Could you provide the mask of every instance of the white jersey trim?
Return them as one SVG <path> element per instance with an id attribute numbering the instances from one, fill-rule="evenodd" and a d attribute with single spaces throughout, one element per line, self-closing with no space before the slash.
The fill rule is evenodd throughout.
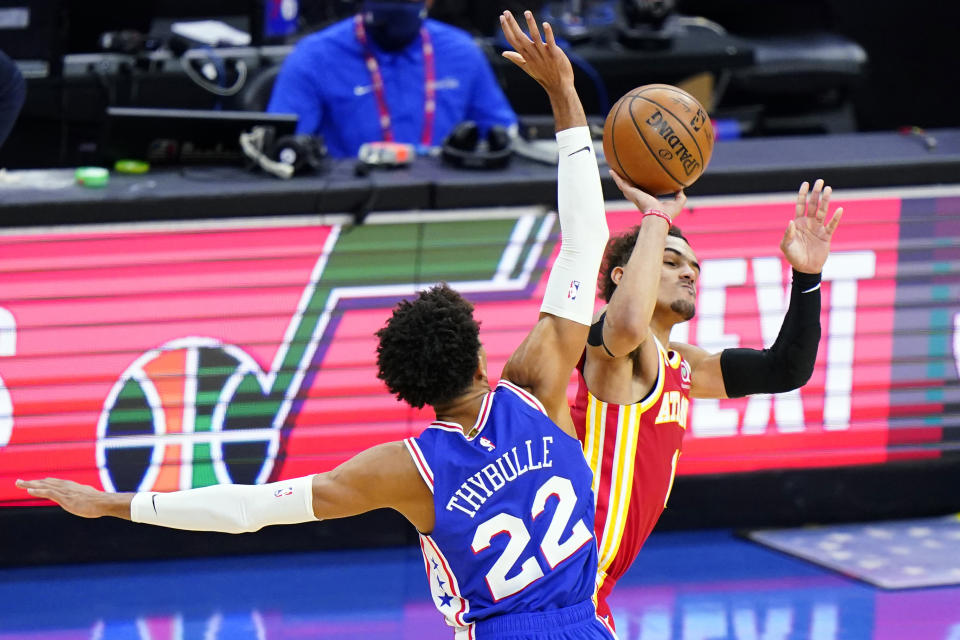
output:
<path id="1" fill-rule="evenodd" d="M 432 470 L 414 438 L 408 438 L 403 441 L 414 462 L 415 466 L 426 484 L 432 493 L 434 492 L 434 476 Z"/>
<path id="2" fill-rule="evenodd" d="M 480 409 L 475 423 L 470 429 L 465 431 L 460 424 L 452 422 L 436 420 L 429 425 L 428 428 L 437 429 L 459 434 L 467 441 L 474 441 L 483 429 L 489 416 L 493 398 L 493 391 L 485 394 L 482 400 Z"/>
<path id="3" fill-rule="evenodd" d="M 456 423 L 439 421 L 435 421 L 429 425 L 428 424 L 428 428 L 438 429 L 463 435 L 463 430 L 461 426 Z"/>
<path id="4" fill-rule="evenodd" d="M 464 433 L 464 437 L 469 441 L 473 440 L 478 436 L 485 426 L 491 411 L 494 393 L 490 392 L 484 396 L 476 422 L 468 432 Z M 470 436 L 471 432 L 474 435 Z"/>
<path id="5" fill-rule="evenodd" d="M 497 386 L 508 389 L 523 400 L 530 406 L 544 414 L 547 413 L 543 405 L 533 394 L 511 382 L 502 378 Z"/>

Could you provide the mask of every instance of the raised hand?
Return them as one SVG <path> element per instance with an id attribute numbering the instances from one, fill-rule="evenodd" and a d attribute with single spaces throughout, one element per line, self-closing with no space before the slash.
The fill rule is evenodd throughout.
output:
<path id="1" fill-rule="evenodd" d="M 132 494 L 107 494 L 92 487 L 67 480 L 52 478 L 28 481 L 16 480 L 16 486 L 27 491 L 31 496 L 51 500 L 70 513 L 84 518 L 95 518 L 110 515 L 129 519 L 129 505 Z"/>
<path id="2" fill-rule="evenodd" d="M 795 270 L 805 273 L 820 273 L 829 254 L 832 236 L 839 224 L 843 213 L 842 207 L 837 208 L 828 223 L 826 219 L 833 188 L 824 185 L 824 180 L 818 179 L 810 192 L 808 182 L 804 182 L 799 189 L 795 211 L 795 218 L 790 221 L 780 244 L 781 251 Z"/>
<path id="3" fill-rule="evenodd" d="M 568 58 L 556 43 L 552 28 L 548 22 L 543 22 L 543 40 L 531 10 L 524 13 L 530 37 L 523 32 L 511 12 L 505 10 L 499 18 L 505 37 L 515 51 L 505 51 L 502 55 L 522 69 L 546 89 L 548 93 L 574 87 L 574 74 Z"/>
<path id="4" fill-rule="evenodd" d="M 659 199 L 638 188 L 620 176 L 617 172 L 610 170 L 610 174 L 626 199 L 635 205 L 640 211 L 644 212 L 656 209 L 661 211 L 673 220 L 682 212 L 686 202 L 686 197 L 682 190 L 676 193 L 672 199 Z"/>

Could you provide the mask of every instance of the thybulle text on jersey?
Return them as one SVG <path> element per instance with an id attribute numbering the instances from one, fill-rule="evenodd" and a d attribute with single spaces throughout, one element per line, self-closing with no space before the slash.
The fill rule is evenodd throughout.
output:
<path id="1" fill-rule="evenodd" d="M 552 436 L 544 436 L 541 443 L 535 445 L 533 440 L 525 440 L 525 446 L 521 445 L 519 453 L 516 445 L 466 479 L 453 494 L 446 505 L 448 511 L 458 510 L 473 518 L 487 499 L 507 484 L 528 472 L 551 467 L 553 462 L 549 458 L 549 446 L 553 441 Z"/>

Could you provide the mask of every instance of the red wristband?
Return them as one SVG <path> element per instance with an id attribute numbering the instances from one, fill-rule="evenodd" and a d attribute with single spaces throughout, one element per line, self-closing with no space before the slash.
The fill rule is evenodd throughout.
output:
<path id="1" fill-rule="evenodd" d="M 667 222 L 669 226 L 672 226 L 672 219 L 666 214 L 662 211 L 658 209 L 652 209 L 643 213 L 644 220 L 648 216 L 655 216 L 663 219 Z"/>

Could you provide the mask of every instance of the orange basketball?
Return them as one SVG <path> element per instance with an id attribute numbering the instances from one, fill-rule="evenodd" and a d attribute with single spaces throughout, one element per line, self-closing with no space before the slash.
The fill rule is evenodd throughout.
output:
<path id="1" fill-rule="evenodd" d="M 711 120 L 699 102 L 687 92 L 671 85 L 653 84 L 639 87 L 624 95 L 612 108 L 605 122 L 603 144 L 606 159 L 611 168 L 648 193 L 659 196 L 671 193 L 690 186 L 700 177 L 710 160 L 714 143 L 714 134 Z"/>

